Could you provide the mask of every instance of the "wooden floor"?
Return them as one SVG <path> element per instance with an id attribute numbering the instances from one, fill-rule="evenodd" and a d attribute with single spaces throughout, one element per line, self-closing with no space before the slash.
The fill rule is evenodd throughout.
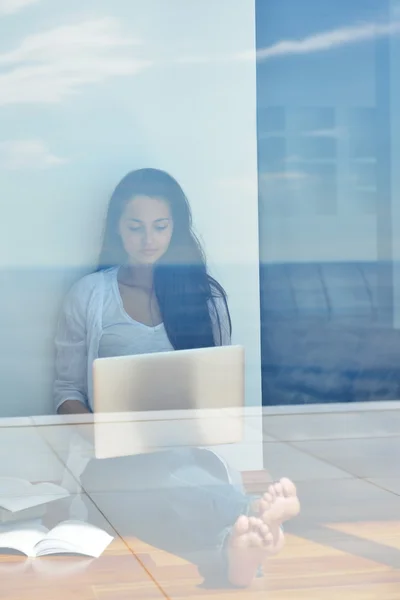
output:
<path id="1" fill-rule="evenodd" d="M 137 551 L 128 552 L 125 545 L 119 540 L 115 541 L 101 558 L 92 562 L 85 559 L 65 558 L 39 558 L 30 566 L 19 557 L 2 557 L 0 564 L 1 598 L 20 600 L 30 599 L 85 600 L 121 600 L 149 598 L 214 599 L 235 597 L 239 599 L 264 598 L 267 591 L 269 600 L 397 600 L 400 596 L 400 570 L 393 568 L 293 536 L 289 535 L 286 548 L 280 556 L 269 561 L 267 575 L 254 583 L 250 590 L 242 591 L 204 589 L 194 567 L 164 553 L 146 547 L 134 540 L 126 540 L 127 544 Z M 355 529 L 357 534 L 373 540 L 378 539 L 400 547 L 400 521 L 388 524 L 360 523 Z M 350 526 L 343 524 L 344 529 Z"/>
<path id="2" fill-rule="evenodd" d="M 279 557 L 271 558 L 266 567 L 266 576 L 256 581 L 250 589 L 243 591 L 205 589 L 194 567 L 175 557 L 154 549 L 134 539 L 114 541 L 102 557 L 95 561 L 71 557 L 41 558 L 29 563 L 18 556 L 3 556 L 0 563 L 1 598 L 24 600 L 46 599 L 69 600 L 124 600 L 136 598 L 169 598 L 192 599 L 237 597 L 239 599 L 264 598 L 267 591 L 269 600 L 398 600 L 400 596 L 400 569 L 389 567 L 377 561 L 370 560 L 289 534 L 286 547 Z M 379 523 L 339 524 L 338 530 L 351 531 L 352 535 L 396 548 L 400 556 L 400 521 Z"/>
<path id="3" fill-rule="evenodd" d="M 400 596 L 400 520 L 394 520 L 322 523 L 312 528 L 305 522 L 297 525 L 298 533 L 287 532 L 287 544 L 280 556 L 269 559 L 265 566 L 266 576 L 255 581 L 251 588 L 246 591 L 205 589 L 195 567 L 176 557 L 152 547 L 134 538 L 116 539 L 98 560 L 72 557 L 49 557 L 28 561 L 20 556 L 0 555 L 0 598 L 14 600 L 121 600 L 164 598 L 186 600 L 212 598 L 216 600 L 234 597 L 240 599 L 267 598 L 273 600 L 397 600 Z M 265 473 L 244 474 L 248 489 L 255 492 L 265 487 Z"/>
<path id="4" fill-rule="evenodd" d="M 287 543 L 281 554 L 267 561 L 264 577 L 256 580 L 249 590 L 206 589 L 194 566 L 127 535 L 115 533 L 115 540 L 98 560 L 72 557 L 47 557 L 30 561 L 16 555 L 0 554 L 0 600 L 140 600 L 151 599 L 192 600 L 252 599 L 285 600 L 400 600 L 400 403 L 360 406 L 323 408 L 318 415 L 315 407 L 299 414 L 266 411 L 263 429 L 264 464 L 273 468 L 272 477 L 288 476 L 296 483 L 302 506 L 301 516 L 285 525 Z M 35 468 L 36 480 L 58 481 L 59 474 L 64 472 L 63 460 L 64 442 L 58 426 L 42 424 L 33 431 L 23 423 L 0 424 L 0 476 L 32 477 L 31 472 Z M 264 492 L 269 478 L 264 471 L 243 473 L 244 484 L 250 492 Z M 107 525 L 114 525 L 94 495 L 85 491 Z M 249 428 L 258 427 L 259 419 L 246 415 Z M 55 522 L 65 519 L 68 515 L 56 514 Z"/>

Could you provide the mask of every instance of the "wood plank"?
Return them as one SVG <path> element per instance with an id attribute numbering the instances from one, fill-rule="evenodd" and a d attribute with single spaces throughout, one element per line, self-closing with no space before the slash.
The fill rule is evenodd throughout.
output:
<path id="1" fill-rule="evenodd" d="M 258 470 L 254 471 L 247 471 L 242 473 L 243 484 L 247 492 L 251 494 L 261 494 L 267 491 L 268 486 L 272 482 L 272 478 L 266 470 Z"/>
<path id="2" fill-rule="evenodd" d="M 388 547 L 394 548 L 400 551 L 400 522 L 388 521 L 373 521 L 371 522 L 343 523 L 328 524 L 327 528 L 337 531 L 356 536 L 362 539 L 378 543 Z M 399 553 L 399 567 L 400 565 L 400 552 Z"/>

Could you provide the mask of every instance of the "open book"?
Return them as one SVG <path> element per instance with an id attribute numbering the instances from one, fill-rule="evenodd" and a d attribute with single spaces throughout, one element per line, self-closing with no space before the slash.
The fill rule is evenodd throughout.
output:
<path id="1" fill-rule="evenodd" d="M 23 479 L 8 477 L 0 477 L 0 507 L 8 511 L 13 513 L 33 508 L 69 496 L 69 492 L 65 489 L 55 484 L 46 482 L 37 484 L 32 484 L 28 481 Z"/>
<path id="2" fill-rule="evenodd" d="M 17 551 L 29 557 L 38 557 L 53 554 L 78 554 L 98 559 L 114 538 L 101 529 L 87 523 L 72 520 L 60 523 L 50 531 L 37 521 L 14 524 L 0 527 L 0 549 Z"/>

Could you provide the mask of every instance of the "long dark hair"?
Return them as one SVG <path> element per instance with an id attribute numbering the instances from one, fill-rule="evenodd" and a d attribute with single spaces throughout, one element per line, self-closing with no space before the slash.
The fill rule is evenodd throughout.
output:
<path id="1" fill-rule="evenodd" d="M 225 308 L 231 330 L 231 324 L 225 291 L 218 282 L 208 274 L 205 257 L 201 245 L 192 228 L 192 216 L 189 203 L 181 187 L 175 179 L 165 172 L 155 169 L 147 168 L 130 172 L 120 182 L 113 193 L 109 205 L 103 242 L 100 256 L 98 270 L 103 270 L 113 267 L 126 264 L 127 256 L 118 232 L 119 221 L 127 202 L 137 195 L 163 198 L 169 205 L 174 225 L 170 246 L 165 254 L 154 266 L 154 289 L 167 335 L 175 350 L 218 346 L 222 340 L 220 316 L 217 309 L 216 297 Z M 214 338 L 213 325 L 219 329 L 219 341 Z"/>

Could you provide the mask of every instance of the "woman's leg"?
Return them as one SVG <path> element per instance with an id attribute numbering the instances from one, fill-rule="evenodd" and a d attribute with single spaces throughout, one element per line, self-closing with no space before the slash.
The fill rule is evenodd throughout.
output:
<path id="1" fill-rule="evenodd" d="M 194 449 L 183 449 L 152 454 L 103 460 L 92 460 L 81 477 L 82 487 L 87 490 L 101 510 L 122 535 L 139 537 L 150 544 L 186 558 L 197 565 L 209 563 L 214 565 L 220 559 L 220 550 L 231 527 L 241 514 L 246 514 L 250 501 L 239 484 L 233 485 L 223 463 L 211 452 Z"/>
<path id="2" fill-rule="evenodd" d="M 246 495 L 240 478 L 213 453 L 193 449 L 194 463 L 185 461 L 170 474 L 175 489 L 171 500 L 176 509 L 175 517 L 172 521 L 180 524 L 180 536 L 186 539 L 190 530 L 189 547 L 185 547 L 186 558 L 197 564 L 202 574 L 206 579 L 225 584 L 229 581 L 238 585 L 248 585 L 256 575 L 262 573 L 260 566 L 267 555 L 276 554 L 281 550 L 284 542 L 282 523 L 298 513 L 299 507 L 295 486 L 287 478 L 269 486 L 268 492 L 256 500 Z"/>
<path id="3" fill-rule="evenodd" d="M 258 543 L 269 531 L 260 518 L 244 521 L 239 518 L 249 513 L 252 503 L 239 484 L 233 486 L 224 466 L 215 455 L 194 448 L 160 453 L 91 462 L 82 477 L 82 484 L 102 511 L 121 535 L 138 537 L 150 544 L 182 557 L 197 565 L 202 575 L 208 580 L 214 579 L 215 583 L 226 584 L 231 577 L 228 563 L 233 561 L 238 569 L 238 557 L 241 564 L 248 544 Z M 263 554 L 264 549 L 258 547 L 250 566 L 250 572 L 254 567 L 254 561 Z"/>

